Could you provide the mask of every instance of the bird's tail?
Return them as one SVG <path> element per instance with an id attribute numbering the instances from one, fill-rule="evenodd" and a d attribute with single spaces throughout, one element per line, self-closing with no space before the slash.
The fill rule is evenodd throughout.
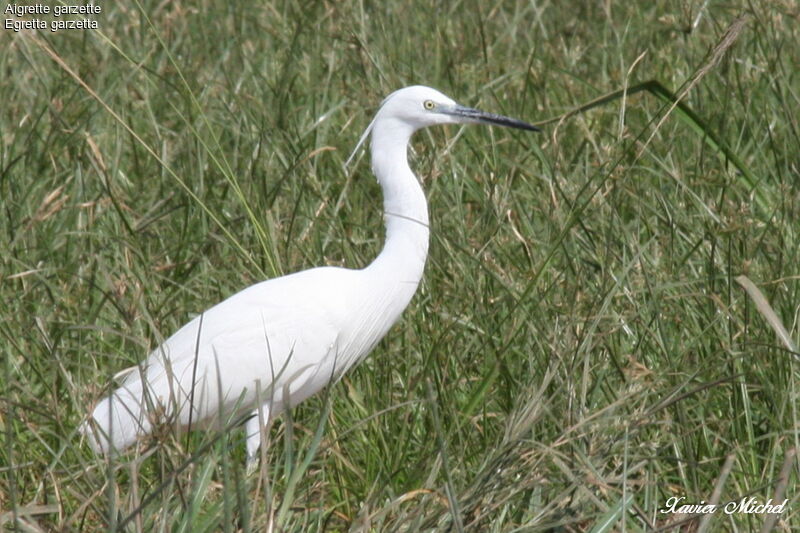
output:
<path id="1" fill-rule="evenodd" d="M 122 386 L 101 401 L 94 409 L 91 419 L 83 424 L 81 431 L 88 439 L 90 445 L 96 453 L 108 454 L 117 451 L 121 451 L 135 443 L 137 439 L 149 433 L 152 429 L 152 424 L 148 417 L 143 395 L 136 386 Z"/>

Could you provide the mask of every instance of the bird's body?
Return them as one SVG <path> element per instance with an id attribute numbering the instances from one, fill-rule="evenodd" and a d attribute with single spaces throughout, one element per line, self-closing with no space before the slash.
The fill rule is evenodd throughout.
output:
<path id="1" fill-rule="evenodd" d="M 118 388 L 97 405 L 85 430 L 95 451 L 122 450 L 153 430 L 154 422 L 171 421 L 182 427 L 200 428 L 228 422 L 240 414 L 253 413 L 246 426 L 248 457 L 252 458 L 260 443 L 260 424 L 305 400 L 332 382 L 367 355 L 400 316 L 414 294 L 421 279 L 427 254 L 429 235 L 427 205 L 422 188 L 408 165 L 406 151 L 411 136 L 417 129 L 434 124 L 461 122 L 486 122 L 526 129 L 536 128 L 519 121 L 464 108 L 432 88 L 418 86 L 401 89 L 387 98 L 365 134 L 371 133 L 372 168 L 383 190 L 387 240 L 381 253 L 368 267 L 358 270 L 324 266 L 261 282 L 232 296 L 190 321 L 150 354 L 143 364 L 129 371 Z"/>

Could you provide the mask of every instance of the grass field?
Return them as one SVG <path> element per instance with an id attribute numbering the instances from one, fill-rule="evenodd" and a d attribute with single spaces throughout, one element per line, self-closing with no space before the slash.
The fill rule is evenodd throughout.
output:
<path id="1" fill-rule="evenodd" d="M 102 2 L 96 30 L 0 32 L 0 500 L 0 527 L 15 531 L 478 531 L 786 531 L 800 527 L 798 473 L 800 361 L 791 340 L 800 338 L 800 16 L 796 2 L 478 2 L 176 2 Z M 541 124 L 542 134 L 479 127 L 439 128 L 416 135 L 411 159 L 431 203 L 432 238 L 425 278 L 408 311 L 368 359 L 337 384 L 272 424 L 270 445 L 257 473 L 246 474 L 242 431 L 159 435 L 112 462 L 93 456 L 76 429 L 119 371 L 137 362 L 193 315 L 258 280 L 321 264 L 363 267 L 379 252 L 383 238 L 380 191 L 363 156 L 346 172 L 342 166 L 384 96 L 398 87 L 418 83 L 434 86 L 462 103 Z M 749 498 L 788 502 L 782 514 L 724 512 L 723 505 Z M 713 515 L 667 513 L 670 499 L 721 504 Z"/>

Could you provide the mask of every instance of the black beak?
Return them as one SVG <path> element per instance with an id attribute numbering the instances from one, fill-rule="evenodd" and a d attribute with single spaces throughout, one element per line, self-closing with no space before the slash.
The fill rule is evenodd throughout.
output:
<path id="1" fill-rule="evenodd" d="M 459 118 L 462 122 L 489 124 L 531 131 L 541 131 L 539 128 L 528 123 L 520 120 L 492 113 L 482 111 L 477 109 L 457 105 L 444 109 L 439 110 L 441 113 L 450 115 Z"/>

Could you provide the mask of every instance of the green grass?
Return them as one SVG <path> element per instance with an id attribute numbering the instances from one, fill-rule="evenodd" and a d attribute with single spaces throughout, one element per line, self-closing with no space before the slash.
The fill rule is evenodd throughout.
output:
<path id="1" fill-rule="evenodd" d="M 759 530 L 768 516 L 717 513 L 701 525 L 700 517 L 659 513 L 673 495 L 687 502 L 790 498 L 775 527 L 785 531 L 798 526 L 798 363 L 763 309 L 771 309 L 797 343 L 800 318 L 800 114 L 798 6 L 781 0 L 771 3 L 497 3 L 215 2 L 103 2 L 98 31 L 20 34 L 0 29 L 0 340 L 0 526 L 15 531 L 264 531 L 271 523 L 277 531 L 532 531 Z M 431 252 L 423 283 L 402 320 L 364 363 L 337 384 L 272 424 L 270 446 L 257 474 L 246 475 L 241 431 L 152 438 L 111 464 L 91 454 L 76 429 L 118 371 L 136 362 L 195 314 L 260 279 L 323 264 L 362 267 L 382 246 L 380 192 L 363 157 L 350 174 L 341 167 L 383 97 L 396 88 L 416 82 L 437 87 L 460 102 L 536 122 L 596 104 L 545 126 L 543 135 L 488 128 L 440 128 L 417 135 L 412 160 L 429 197 L 432 225 Z M 684 98 L 678 108 L 656 89 L 606 96 L 651 79 Z M 716 63 L 712 52 L 734 20 L 745 14 L 747 23 Z M 765 298 L 759 303 L 735 279 L 744 274 Z"/>

